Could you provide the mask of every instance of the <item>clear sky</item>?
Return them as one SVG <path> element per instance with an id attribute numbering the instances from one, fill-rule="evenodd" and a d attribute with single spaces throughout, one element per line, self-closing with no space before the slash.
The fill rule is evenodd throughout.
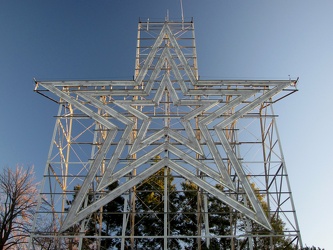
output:
<path id="1" fill-rule="evenodd" d="M 298 86 L 299 91 L 278 103 L 274 109 L 279 115 L 278 124 L 304 245 L 333 249 L 332 233 L 333 215 L 332 209 L 333 175 L 331 157 L 333 157 L 333 125 L 332 96 L 333 84 L 330 78 L 333 68 L 333 1 L 329 0 L 233 0 L 183 0 L 184 14 L 186 18 L 194 18 L 196 32 L 199 72 L 201 79 L 279 79 L 300 78 Z M 168 10 L 170 19 L 180 19 L 181 15 L 179 0 L 108 0 L 90 1 L 0 0 L 0 166 L 34 165 L 39 179 L 44 170 L 57 110 L 57 105 L 33 92 L 34 86 L 33 78 L 40 80 L 109 79 L 133 79 L 134 67 L 137 25 L 139 18 L 164 20 Z"/>

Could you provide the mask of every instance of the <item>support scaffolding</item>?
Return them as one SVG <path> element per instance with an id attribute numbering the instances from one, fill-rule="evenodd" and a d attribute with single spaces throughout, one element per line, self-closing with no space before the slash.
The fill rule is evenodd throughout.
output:
<path id="1" fill-rule="evenodd" d="M 139 22 L 134 80 L 110 81 L 36 81 L 36 92 L 59 102 L 59 109 L 43 180 L 39 206 L 31 235 L 31 249 L 143 249 L 206 249 L 213 246 L 222 249 L 272 249 L 280 247 L 302 248 L 302 244 L 291 192 L 272 105 L 286 96 L 296 91 L 296 80 L 199 80 L 193 22 L 177 21 L 154 22 Z"/>

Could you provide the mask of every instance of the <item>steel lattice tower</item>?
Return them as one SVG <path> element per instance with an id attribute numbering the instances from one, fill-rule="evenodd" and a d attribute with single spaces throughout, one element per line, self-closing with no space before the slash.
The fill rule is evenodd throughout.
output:
<path id="1" fill-rule="evenodd" d="M 59 108 L 43 180 L 39 206 L 31 235 L 31 248 L 74 249 L 105 249 L 111 245 L 118 249 L 177 249 L 189 246 L 193 249 L 206 249 L 217 245 L 222 249 L 256 249 L 259 245 L 271 249 L 281 244 L 302 248 L 302 244 L 287 173 L 273 110 L 273 104 L 296 91 L 296 80 L 200 80 L 198 75 L 195 39 L 193 22 L 177 22 L 166 20 L 162 22 L 139 22 L 134 80 L 104 81 L 36 81 L 35 91 L 59 103 Z"/>

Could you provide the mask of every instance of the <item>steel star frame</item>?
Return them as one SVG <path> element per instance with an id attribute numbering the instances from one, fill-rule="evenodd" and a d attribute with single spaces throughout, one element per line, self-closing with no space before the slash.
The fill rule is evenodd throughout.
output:
<path id="1" fill-rule="evenodd" d="M 188 244 L 194 244 L 197 249 L 228 239 L 231 249 L 253 249 L 261 238 L 269 245 L 274 246 L 279 238 L 299 248 L 302 244 L 295 209 L 276 124 L 276 116 L 273 111 L 273 104 L 296 91 L 296 80 L 200 80 L 198 76 L 196 50 L 193 21 L 181 22 L 165 20 L 164 22 L 139 21 L 134 80 L 100 81 L 36 81 L 36 92 L 60 104 L 43 180 L 39 206 L 31 235 L 31 247 L 36 249 L 43 243 L 58 249 L 67 249 L 74 246 L 81 250 L 86 243 L 93 249 L 106 249 L 102 239 L 112 239 L 114 245 L 121 249 L 140 249 L 145 238 L 164 249 L 171 249 L 174 243 L 184 247 Z M 213 220 L 223 212 L 212 209 L 213 202 L 229 212 L 222 214 L 230 219 L 225 233 L 219 235 Z M 140 232 L 141 222 L 153 215 L 159 225 L 153 235 Z M 160 208 L 151 209 L 151 204 L 146 204 L 141 195 L 148 190 L 141 189 L 148 183 L 151 187 L 150 194 L 159 198 Z M 106 235 L 104 220 L 109 214 L 122 217 L 122 222 Z M 121 198 L 122 206 L 120 210 L 106 211 L 106 206 Z M 179 228 L 179 223 L 185 220 L 190 225 L 194 225 L 196 229 L 189 233 Z M 284 229 L 277 230 L 275 223 L 279 220 L 283 221 Z M 162 183 L 160 189 L 152 188 L 158 179 Z M 172 195 L 184 200 L 175 204 Z M 183 198 L 195 193 L 192 200 Z M 189 203 L 196 204 L 190 210 Z M 190 184 L 194 189 L 186 189 Z M 91 232 L 91 221 L 94 225 Z"/>

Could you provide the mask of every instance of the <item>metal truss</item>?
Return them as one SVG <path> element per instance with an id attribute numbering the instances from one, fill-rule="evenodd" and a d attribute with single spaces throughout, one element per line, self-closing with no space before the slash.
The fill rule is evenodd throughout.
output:
<path id="1" fill-rule="evenodd" d="M 38 249 L 42 243 L 57 249 L 84 249 L 84 244 L 88 244 L 91 249 L 106 249 L 102 239 L 110 239 L 118 249 L 141 249 L 144 238 L 164 249 L 171 249 L 175 242 L 183 247 L 191 243 L 197 250 L 227 240 L 230 249 L 253 249 L 262 238 L 269 249 L 280 239 L 299 249 L 302 245 L 296 215 L 272 105 L 276 102 L 295 92 L 297 80 L 198 80 L 197 61 L 193 22 L 166 22 L 139 22 L 134 80 L 104 81 L 36 81 L 36 92 L 57 102 L 59 109 L 44 175 L 40 197 L 40 205 L 35 217 L 34 227 L 31 236 L 31 249 Z M 110 216 L 121 216 L 121 223 L 115 226 L 112 233 L 106 232 L 105 217 Z M 152 233 L 146 234 L 144 221 L 153 217 L 157 220 L 157 229 Z M 215 221 L 222 217 L 228 220 L 224 233 L 218 231 Z M 122 206 L 114 211 L 105 208 L 111 204 L 115 204 L 117 199 L 121 201 Z M 151 199 L 156 201 L 154 206 L 143 198 L 146 191 L 151 195 Z M 183 227 L 194 226 L 193 230 L 184 230 L 178 224 L 184 222 Z M 284 226 L 277 229 L 276 221 Z M 218 204 L 219 209 L 213 208 L 213 204 Z M 178 197 L 178 203 L 172 197 Z"/>

